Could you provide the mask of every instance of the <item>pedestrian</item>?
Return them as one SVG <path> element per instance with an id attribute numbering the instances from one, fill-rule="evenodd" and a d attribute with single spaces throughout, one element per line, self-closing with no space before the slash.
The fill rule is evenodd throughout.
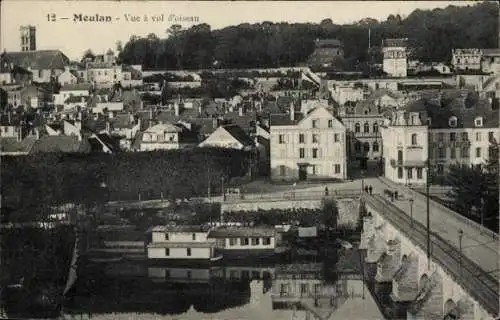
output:
<path id="1" fill-rule="evenodd" d="M 329 192 L 328 187 L 325 187 L 325 196 L 328 196 Z"/>
<path id="2" fill-rule="evenodd" d="M 395 199 L 398 200 L 398 191 L 395 191 Z"/>
<path id="3" fill-rule="evenodd" d="M 367 194 L 368 192 L 368 186 L 365 186 L 364 189 Z"/>
<path id="4" fill-rule="evenodd" d="M 369 194 L 372 195 L 373 188 L 370 184 L 369 187 Z"/>

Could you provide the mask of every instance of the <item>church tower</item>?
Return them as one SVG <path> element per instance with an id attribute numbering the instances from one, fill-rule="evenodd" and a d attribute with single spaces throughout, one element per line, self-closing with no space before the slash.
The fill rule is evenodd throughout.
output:
<path id="1" fill-rule="evenodd" d="M 36 27 L 34 26 L 29 25 L 27 26 L 21 26 L 20 28 L 21 44 L 21 51 L 25 52 L 26 51 L 36 51 Z"/>

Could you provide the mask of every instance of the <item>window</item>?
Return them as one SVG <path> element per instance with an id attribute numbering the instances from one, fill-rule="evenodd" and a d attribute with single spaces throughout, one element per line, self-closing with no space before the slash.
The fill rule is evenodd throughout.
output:
<path id="1" fill-rule="evenodd" d="M 284 144 L 285 142 L 285 136 L 281 134 L 280 136 L 279 134 L 279 144 Z"/>
<path id="2" fill-rule="evenodd" d="M 305 143 L 305 135 L 303 134 L 299 134 L 299 143 Z"/>
<path id="3" fill-rule="evenodd" d="M 312 157 L 314 158 L 318 158 L 318 149 L 314 148 L 313 150 L 312 148 Z"/>
<path id="4" fill-rule="evenodd" d="M 361 128 L 360 123 L 356 123 L 355 126 L 355 133 L 359 133 L 360 131 L 360 126 Z"/>
<path id="5" fill-rule="evenodd" d="M 170 256 L 170 249 L 169 248 L 165 248 L 165 256 Z"/>
<path id="6" fill-rule="evenodd" d="M 239 239 L 235 238 L 229 238 L 229 244 L 230 246 L 234 246 L 237 245 L 237 240 Z"/>
<path id="7" fill-rule="evenodd" d="M 356 141 L 355 144 L 355 151 L 358 151 L 358 153 L 361 149 L 361 143 L 358 141 Z"/>
<path id="8" fill-rule="evenodd" d="M 196 235 L 194 232 L 192 235 L 192 240 L 196 240 Z"/>
<path id="9" fill-rule="evenodd" d="M 379 150 L 379 144 L 376 142 L 374 142 L 372 147 L 373 151 L 374 152 L 378 152 Z"/>
<path id="10" fill-rule="evenodd" d="M 315 165 L 310 166 L 312 167 L 312 175 L 315 175 L 319 173 L 318 167 L 319 166 Z"/>
<path id="11" fill-rule="evenodd" d="M 445 158 L 446 156 L 446 152 L 445 148 L 441 147 L 439 147 L 438 150 L 438 157 L 441 158 Z"/>
<path id="12" fill-rule="evenodd" d="M 403 152 L 402 150 L 398 150 L 398 162 L 402 162 L 403 160 Z"/>
<path id="13" fill-rule="evenodd" d="M 451 149 L 450 147 L 450 157 L 451 159 L 455 159 L 456 157 L 456 148 L 452 147 Z"/>
<path id="14" fill-rule="evenodd" d="M 365 122 L 364 125 L 364 133 L 369 133 L 369 126 L 368 122 Z"/>
<path id="15" fill-rule="evenodd" d="M 476 156 L 476 158 L 480 158 L 481 156 L 481 148 L 479 147 L 477 147 L 475 152 Z"/>
<path id="16" fill-rule="evenodd" d="M 271 239 L 270 237 L 266 237 L 264 238 L 263 239 L 263 245 L 270 245 L 271 243 Z"/>
<path id="17" fill-rule="evenodd" d="M 319 143 L 319 136 L 317 134 L 313 134 L 312 137 L 312 142 L 315 143 Z"/>
<path id="18" fill-rule="evenodd" d="M 328 120 L 328 127 L 331 128 L 333 127 L 333 120 Z"/>
<path id="19" fill-rule="evenodd" d="M 398 178 L 401 179 L 403 178 L 403 169 L 400 167 L 398 167 Z"/>
<path id="20" fill-rule="evenodd" d="M 450 141 L 456 141 L 456 133 L 455 132 L 451 132 L 450 135 Z"/>
<path id="21" fill-rule="evenodd" d="M 307 283 L 302 283 L 300 288 L 300 292 L 301 296 L 303 295 L 307 295 L 309 292 L 309 284 Z"/>
<path id="22" fill-rule="evenodd" d="M 438 175 L 442 175 L 444 172 L 444 168 L 443 164 L 438 164 L 437 167 L 437 171 Z"/>
<path id="23" fill-rule="evenodd" d="M 304 148 L 300 148 L 299 151 L 299 158 L 301 158 L 301 159 L 305 157 L 305 150 Z"/>
<path id="24" fill-rule="evenodd" d="M 187 248 L 186 251 L 187 249 L 187 256 L 191 256 L 191 248 Z"/>
<path id="25" fill-rule="evenodd" d="M 169 239 L 169 233 L 165 233 L 165 240 L 168 241 Z"/>
<path id="26" fill-rule="evenodd" d="M 423 177 L 423 169 L 421 168 L 417 168 L 417 179 L 422 179 Z"/>
<path id="27" fill-rule="evenodd" d="M 376 121 L 373 125 L 373 132 L 376 133 L 378 132 L 378 124 Z"/>
<path id="28" fill-rule="evenodd" d="M 280 286 L 280 296 L 288 296 L 289 292 L 290 285 L 287 283 L 282 283 Z"/>
<path id="29" fill-rule="evenodd" d="M 444 141 L 444 133 L 440 132 L 438 134 L 438 141 L 440 142 Z"/>
<path id="30" fill-rule="evenodd" d="M 412 134 L 411 137 L 411 143 L 413 146 L 417 145 L 417 134 Z"/>
<path id="31" fill-rule="evenodd" d="M 279 166 L 280 176 L 285 176 L 286 174 L 286 167 L 283 165 L 281 165 Z"/>
<path id="32" fill-rule="evenodd" d="M 318 124 L 318 120 L 314 119 L 316 120 L 312 120 L 312 128 L 317 128 Z"/>
<path id="33" fill-rule="evenodd" d="M 334 142 L 339 142 L 339 135 L 340 134 L 336 133 L 334 135 Z"/>
<path id="34" fill-rule="evenodd" d="M 240 244 L 241 246 L 245 246 L 249 245 L 249 238 L 241 238 L 240 240 Z"/>
<path id="35" fill-rule="evenodd" d="M 481 141 L 481 132 L 476 132 L 476 141 Z"/>
<path id="36" fill-rule="evenodd" d="M 413 179 L 413 167 L 412 169 L 411 167 L 407 169 L 407 178 L 409 179 Z"/>
<path id="37" fill-rule="evenodd" d="M 339 164 L 335 164 L 334 166 L 334 170 L 336 174 L 339 174 L 341 170 L 341 165 Z"/>
<path id="38" fill-rule="evenodd" d="M 483 121 L 482 117 L 477 117 L 479 118 L 476 118 L 474 122 L 476 127 L 482 127 L 483 125 Z"/>
<path id="39" fill-rule="evenodd" d="M 370 150 L 370 144 L 367 142 L 366 141 L 363 145 L 364 152 L 369 152 Z"/>
<path id="40" fill-rule="evenodd" d="M 469 158 L 469 155 L 470 151 L 468 147 L 462 147 L 461 150 L 461 158 Z"/>
<path id="41" fill-rule="evenodd" d="M 252 246 L 256 246 L 260 244 L 260 238 L 251 238 L 251 240 Z"/>
<path id="42" fill-rule="evenodd" d="M 462 141 L 468 141 L 468 133 L 467 132 L 463 132 L 462 135 Z"/>

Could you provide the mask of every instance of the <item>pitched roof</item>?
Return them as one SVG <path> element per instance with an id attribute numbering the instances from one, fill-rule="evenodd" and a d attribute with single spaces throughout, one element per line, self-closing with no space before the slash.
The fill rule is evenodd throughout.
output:
<path id="1" fill-rule="evenodd" d="M 80 142 L 77 136 L 44 136 L 37 140 L 33 148 L 33 152 L 65 152 L 69 153 L 80 152 L 90 152 L 90 144 L 83 138 Z"/>
<path id="2" fill-rule="evenodd" d="M 431 128 L 450 128 L 449 121 L 452 116 L 457 117 L 457 124 L 455 128 L 476 128 L 475 121 L 476 117 L 482 117 L 483 124 L 482 128 L 497 128 L 500 126 L 499 117 L 499 109 L 494 109 L 488 100 L 478 97 L 476 93 L 471 91 L 451 90 L 441 91 L 440 97 L 439 93 L 425 96 L 426 97 L 413 101 L 406 105 L 405 109 L 410 112 L 419 112 L 425 118 L 430 116 L 431 122 Z"/>
<path id="3" fill-rule="evenodd" d="M 91 84 L 87 83 L 80 83 L 76 84 L 68 84 L 64 85 L 60 88 L 60 92 L 63 91 L 81 91 L 85 90 L 89 91 L 91 88 Z"/>
<path id="4" fill-rule="evenodd" d="M 106 129 L 106 120 L 102 119 L 100 119 L 96 120 L 87 118 L 82 121 L 82 129 L 86 131 L 94 132 L 98 132 L 102 131 Z"/>
<path id="5" fill-rule="evenodd" d="M 157 124 L 147 129 L 146 132 L 182 132 L 183 130 L 178 126 L 174 124 L 168 123 L 159 123 L 161 124 Z"/>
<path id="6" fill-rule="evenodd" d="M 89 141 L 90 145 L 93 152 L 102 152 L 103 150 L 103 145 L 104 145 L 113 152 L 115 152 L 119 150 L 119 145 L 117 141 L 107 133 L 99 133 L 94 136 L 89 137 Z"/>
<path id="7" fill-rule="evenodd" d="M 343 45 L 341 41 L 337 39 L 317 39 L 315 43 L 316 47 L 322 47 L 331 48 L 342 47 Z"/>
<path id="8" fill-rule="evenodd" d="M 31 67 L 31 69 L 39 70 L 42 69 L 64 69 L 65 66 L 69 65 L 70 60 L 61 51 L 57 50 L 37 50 L 39 51 L 16 52 L 11 52 L 5 53 L 5 58 L 15 64 L 27 69 L 27 68 Z"/>
<path id="9" fill-rule="evenodd" d="M 240 127 L 237 125 L 224 125 L 223 128 L 232 136 L 237 140 L 244 146 L 254 146 L 254 142 L 250 136 Z"/>
<path id="10" fill-rule="evenodd" d="M 383 47 L 407 47 L 408 45 L 408 39 L 406 38 L 399 38 L 395 39 L 384 39 L 383 42 Z"/>
<path id="11" fill-rule="evenodd" d="M 196 225 L 163 225 L 159 226 L 156 226 L 152 227 L 146 231 L 146 233 L 155 232 L 172 232 L 185 233 L 202 232 L 204 233 L 209 231 L 210 227 L 208 226 Z"/>
<path id="12" fill-rule="evenodd" d="M 257 117 L 255 112 L 251 112 L 244 114 L 242 115 L 244 116 L 239 116 L 239 112 L 230 112 L 225 115 L 224 116 L 223 118 L 227 120 L 232 124 L 238 125 L 241 128 L 246 132 L 251 132 L 256 129 L 255 128 L 255 124 L 256 120 Z"/>
<path id="13" fill-rule="evenodd" d="M 293 125 L 297 125 L 297 123 L 305 117 L 302 113 L 295 112 L 295 119 L 293 120 L 290 119 L 290 115 L 288 114 L 271 114 L 270 117 L 270 126 L 280 126 Z"/>
<path id="14" fill-rule="evenodd" d="M 132 121 L 131 120 L 131 116 L 128 114 L 117 114 L 112 120 L 112 124 L 113 128 L 118 128 L 116 129 L 125 128 L 131 128 L 136 124 Z"/>
<path id="15" fill-rule="evenodd" d="M 219 127 L 218 119 L 214 118 L 198 118 L 196 119 L 192 119 L 192 123 L 197 130 L 198 133 L 204 136 L 210 135 L 212 133 Z M 215 126 L 214 124 L 215 121 Z"/>
<path id="16" fill-rule="evenodd" d="M 483 56 L 500 56 L 500 48 L 492 48 L 490 49 L 483 49 Z"/>
<path id="17" fill-rule="evenodd" d="M 87 96 L 73 96 L 73 95 L 69 97 L 65 100 L 65 103 L 79 103 L 86 104 L 89 97 Z"/>

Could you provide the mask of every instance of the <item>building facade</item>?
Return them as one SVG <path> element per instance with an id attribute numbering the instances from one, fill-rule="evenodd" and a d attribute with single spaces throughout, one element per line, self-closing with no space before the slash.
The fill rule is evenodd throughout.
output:
<path id="1" fill-rule="evenodd" d="M 423 120 L 418 112 L 409 112 L 405 110 L 398 110 L 393 113 L 388 123 L 380 128 L 383 142 L 383 149 L 382 154 L 384 166 L 384 173 L 385 177 L 397 183 L 418 185 L 419 184 L 426 184 L 427 172 L 426 164 L 428 155 L 428 127 Z"/>
<path id="2" fill-rule="evenodd" d="M 34 26 L 29 25 L 27 26 L 22 26 L 20 27 L 21 47 L 21 51 L 25 52 L 26 51 L 36 51 L 36 27 Z"/>
<path id="3" fill-rule="evenodd" d="M 407 77 L 408 61 L 408 38 L 402 38 L 400 39 L 387 39 L 383 40 L 382 46 L 383 60 L 383 71 L 392 77 Z"/>
<path id="4" fill-rule="evenodd" d="M 463 49 L 453 49 L 452 54 L 452 58 L 451 63 L 455 71 L 462 71 L 477 70 L 477 71 L 481 70 L 481 61 L 483 53 L 483 49 L 471 48 L 467 48 Z"/>
<path id="5" fill-rule="evenodd" d="M 347 179 L 346 138 L 346 128 L 324 105 L 310 111 L 306 114 L 296 113 L 294 109 L 288 114 L 279 114 L 271 115 L 270 122 L 270 147 L 271 179 L 278 180 Z"/>
<path id="6" fill-rule="evenodd" d="M 207 236 L 210 230 L 210 227 L 194 226 L 157 226 L 148 231 L 151 233 L 151 241 L 147 246 L 147 255 L 149 259 L 163 259 L 178 260 L 182 259 L 191 260 L 210 260 L 216 258 L 215 251 L 215 241 L 210 241 Z"/>

